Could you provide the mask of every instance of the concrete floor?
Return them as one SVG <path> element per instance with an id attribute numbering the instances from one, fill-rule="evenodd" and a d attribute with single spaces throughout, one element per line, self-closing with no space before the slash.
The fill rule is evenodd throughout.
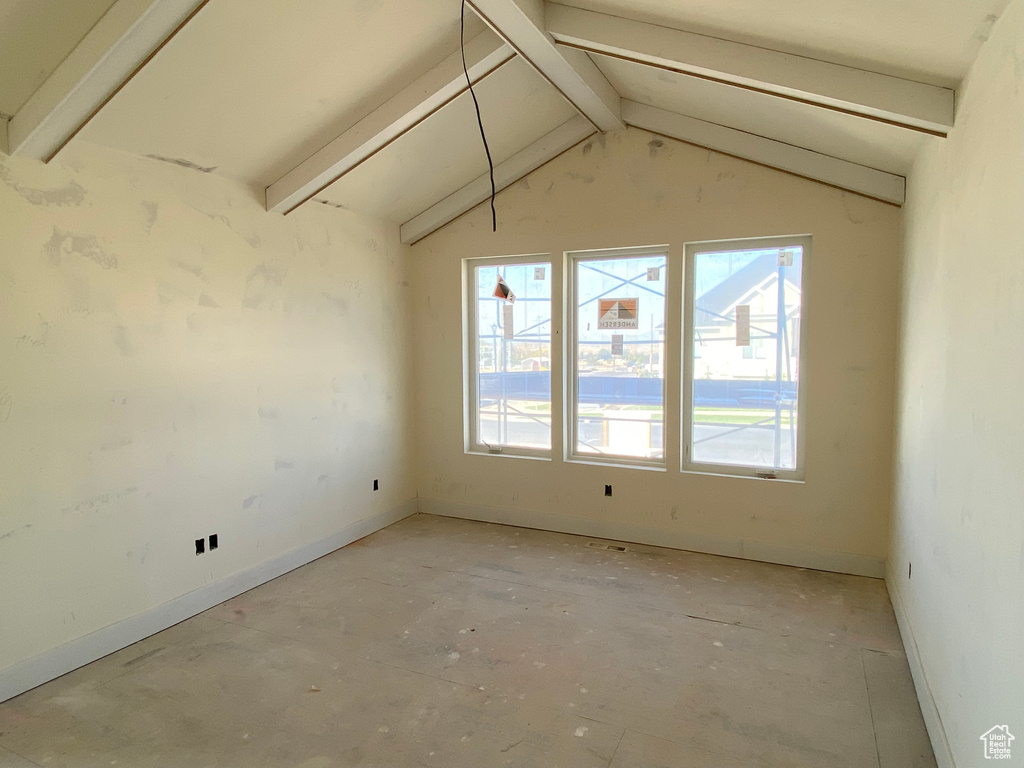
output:
<path id="1" fill-rule="evenodd" d="M 0 706 L 0 766 L 233 767 L 431 766 L 462 767 L 736 768 L 754 766 L 917 768 L 935 765 L 883 581 L 634 545 L 622 554 L 587 547 L 586 538 L 418 515 Z"/>

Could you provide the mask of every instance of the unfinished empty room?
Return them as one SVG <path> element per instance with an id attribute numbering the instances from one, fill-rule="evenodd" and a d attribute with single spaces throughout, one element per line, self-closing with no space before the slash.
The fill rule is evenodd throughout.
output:
<path id="1" fill-rule="evenodd" d="M 1024 763 L 1024 0 L 0 0 L 0 768 L 963 768 Z"/>

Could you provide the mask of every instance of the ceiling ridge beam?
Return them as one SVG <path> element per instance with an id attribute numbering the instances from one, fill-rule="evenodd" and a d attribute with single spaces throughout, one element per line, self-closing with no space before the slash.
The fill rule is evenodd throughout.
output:
<path id="1" fill-rule="evenodd" d="M 49 163 L 118 92 L 206 5 L 209 0 L 117 0 L 12 118 L 9 125 L 10 154 L 36 158 Z"/>
<path id="2" fill-rule="evenodd" d="M 690 76 L 717 82 L 934 135 L 944 137 L 953 125 L 955 108 L 955 92 L 950 89 L 793 54 L 547 2 L 545 9 L 545 25 L 554 40 L 564 47 L 613 57 Z"/>
<path id="3" fill-rule="evenodd" d="M 599 130 L 605 132 L 624 128 L 620 113 L 620 97 L 604 75 L 589 57 L 581 52 L 561 49 L 543 27 L 544 13 L 544 0 L 465 0 L 481 19 L 554 87 L 573 107 Z"/>
<path id="4" fill-rule="evenodd" d="M 631 101 L 623 99 L 623 117 L 627 124 L 654 133 L 708 149 L 887 203 L 900 206 L 905 202 L 906 179 L 900 176 L 753 134 Z"/>
<path id="5" fill-rule="evenodd" d="M 268 211 L 286 214 L 293 211 L 468 90 L 461 49 L 450 55 L 271 185 L 266 188 L 266 206 Z M 465 53 L 470 78 L 475 84 L 515 57 L 515 52 L 502 41 L 485 31 L 467 43 Z"/>
<path id="6" fill-rule="evenodd" d="M 587 138 L 595 134 L 596 130 L 584 117 L 577 115 L 508 159 L 494 167 L 496 193 L 502 191 Z M 484 174 L 400 226 L 401 240 L 407 244 L 415 243 L 454 220 L 489 198 L 491 193 L 489 174 Z"/>

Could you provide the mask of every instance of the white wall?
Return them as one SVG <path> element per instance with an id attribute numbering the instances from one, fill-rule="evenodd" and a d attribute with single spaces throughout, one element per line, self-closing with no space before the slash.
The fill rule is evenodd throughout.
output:
<path id="1" fill-rule="evenodd" d="M 419 446 L 417 468 L 420 509 L 806 565 L 882 575 L 891 500 L 892 433 L 900 231 L 900 209 L 731 158 L 632 129 L 587 141 L 532 174 L 498 198 L 498 232 L 490 233 L 490 211 L 485 204 L 413 246 L 411 262 L 415 301 L 416 408 Z M 670 278 L 668 392 L 678 391 L 681 260 L 685 241 L 809 233 L 814 237 L 806 299 L 807 453 L 806 484 L 680 473 L 678 408 L 670 409 L 667 422 L 668 472 L 658 472 L 562 462 L 560 430 L 556 428 L 553 462 L 464 454 L 461 263 L 467 257 L 541 253 L 561 254 L 568 250 L 670 244 L 674 278 Z M 553 391 L 561 391 L 561 371 L 553 370 Z M 553 403 L 555 425 L 561 423 L 561 399 Z M 605 483 L 614 485 L 614 497 L 603 497 Z"/>
<path id="2" fill-rule="evenodd" d="M 1014 0 L 993 30 L 958 97 L 957 125 L 947 140 L 932 140 L 913 168 L 905 214 L 905 256 L 899 384 L 896 486 L 888 583 L 901 615 L 907 650 L 917 655 L 916 681 L 936 752 L 942 766 L 982 764 L 980 735 L 996 724 L 1007 724 L 1016 737 L 1014 766 L 1024 765 L 1024 347 L 1024 0 Z"/>
<path id="3" fill-rule="evenodd" d="M 358 521 L 398 508 L 416 495 L 409 468 L 411 437 L 407 249 L 398 242 L 397 228 L 324 206 L 308 205 L 288 218 L 267 214 L 250 189 L 219 177 L 76 143 L 51 165 L 0 156 L 0 586 L 0 672 L 46 651 L 327 538 Z M 219 533 L 220 550 L 196 558 L 193 540 Z"/>

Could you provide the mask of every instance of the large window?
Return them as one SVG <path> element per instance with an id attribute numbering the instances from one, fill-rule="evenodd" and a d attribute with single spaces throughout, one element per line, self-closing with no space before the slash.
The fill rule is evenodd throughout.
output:
<path id="1" fill-rule="evenodd" d="M 468 448 L 472 450 L 521 455 L 548 455 L 551 447 L 551 361 L 552 279 L 550 258 L 481 259 L 467 262 L 469 357 Z"/>
<path id="2" fill-rule="evenodd" d="M 664 377 L 666 248 L 569 253 L 571 331 L 572 344 L 569 370 L 570 414 L 570 458 L 651 464 L 664 464 Z"/>
<path id="3" fill-rule="evenodd" d="M 799 479 L 803 472 L 803 390 L 801 386 L 801 318 L 804 284 L 804 269 L 810 250 L 810 237 L 798 237 L 695 244 L 687 246 L 684 321 L 684 371 L 683 466 L 688 469 Z"/>

